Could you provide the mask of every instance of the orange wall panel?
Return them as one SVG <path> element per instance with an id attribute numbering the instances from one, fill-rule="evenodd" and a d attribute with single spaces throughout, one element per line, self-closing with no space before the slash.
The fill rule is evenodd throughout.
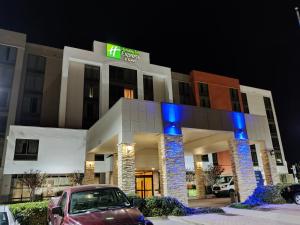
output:
<path id="1" fill-rule="evenodd" d="M 241 108 L 243 112 L 243 108 L 241 99 L 240 88 L 239 80 L 233 78 L 217 75 L 204 72 L 198 71 L 193 70 L 191 73 L 191 77 L 194 87 L 194 93 L 196 101 L 196 103 L 199 107 L 200 103 L 200 99 L 199 94 L 198 83 L 201 82 L 208 84 L 210 99 L 211 108 L 216 109 L 223 110 L 232 111 L 231 99 L 230 96 L 229 89 L 232 88 L 238 89 Z"/>

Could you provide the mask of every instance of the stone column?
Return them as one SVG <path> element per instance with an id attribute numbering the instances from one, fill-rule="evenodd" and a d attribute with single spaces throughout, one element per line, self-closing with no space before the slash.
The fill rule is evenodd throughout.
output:
<path id="1" fill-rule="evenodd" d="M 202 158 L 201 155 L 195 155 L 193 156 L 194 160 L 195 178 L 196 183 L 197 197 L 197 198 L 202 199 L 200 198 L 205 198 L 205 180 L 203 168 L 202 162 Z"/>
<path id="2" fill-rule="evenodd" d="M 241 202 L 245 201 L 253 192 L 256 187 L 256 181 L 250 149 L 249 145 L 248 140 L 236 140 L 234 139 L 229 141 L 229 145 L 231 150 L 232 167 L 236 191 L 239 193 L 239 197 Z"/>
<path id="3" fill-rule="evenodd" d="M 112 177 L 113 175 L 112 181 L 113 179 L 113 185 L 118 186 L 118 155 L 119 154 L 115 153 L 113 155 L 113 172 Z"/>
<path id="4" fill-rule="evenodd" d="M 134 144 L 128 144 L 122 143 L 118 145 L 118 166 L 117 164 L 118 170 L 118 184 L 119 188 L 123 190 L 126 194 L 135 194 L 135 153 Z"/>
<path id="5" fill-rule="evenodd" d="M 94 154 L 88 154 L 86 157 L 85 165 L 85 169 L 84 174 L 83 184 L 95 184 L 95 167 Z"/>
<path id="6" fill-rule="evenodd" d="M 181 135 L 166 135 L 162 134 L 159 139 L 158 150 L 160 172 L 161 188 L 161 192 L 163 196 L 168 196 L 177 198 L 180 201 L 185 204 L 188 204 L 187 197 L 186 172 L 184 154 L 183 141 Z"/>
<path id="7" fill-rule="evenodd" d="M 264 141 L 263 143 L 260 143 L 260 154 L 262 159 L 263 167 L 266 183 L 267 185 L 271 185 L 279 183 L 279 179 L 275 157 L 273 154 L 272 156 L 270 151 L 266 149 Z"/>

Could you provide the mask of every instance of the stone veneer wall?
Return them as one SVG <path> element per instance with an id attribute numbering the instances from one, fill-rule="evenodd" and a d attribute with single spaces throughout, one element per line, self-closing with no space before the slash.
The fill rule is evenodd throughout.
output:
<path id="1" fill-rule="evenodd" d="M 86 161 L 85 170 L 84 175 L 83 184 L 87 185 L 88 184 L 95 184 L 95 162 L 93 161 Z"/>
<path id="2" fill-rule="evenodd" d="M 118 184 L 118 155 L 119 154 L 115 153 L 113 155 L 113 185 L 117 186 Z"/>
<path id="3" fill-rule="evenodd" d="M 205 180 L 204 173 L 202 165 L 202 156 L 200 155 L 195 155 L 193 156 L 194 160 L 195 176 L 196 185 L 197 195 L 198 198 L 205 198 Z"/>
<path id="4" fill-rule="evenodd" d="M 234 179 L 236 191 L 238 191 L 239 195 L 240 201 L 245 201 L 253 192 L 256 187 L 256 181 L 250 149 L 249 145 L 248 140 L 230 140 L 229 142 L 230 150 L 231 148 L 232 166 Z"/>
<path id="5" fill-rule="evenodd" d="M 160 169 L 161 189 L 162 195 L 167 196 L 174 197 L 186 205 L 188 203 L 187 198 L 186 174 L 184 154 L 183 140 L 181 135 L 166 135 L 162 134 L 160 137 L 158 146 L 159 164 Z"/>
<path id="6" fill-rule="evenodd" d="M 124 193 L 129 194 L 135 194 L 135 152 L 134 147 L 135 146 L 122 143 L 118 145 L 118 185 L 120 189 L 124 191 Z M 133 149 L 131 149 L 127 148 L 129 147 Z"/>
<path id="7" fill-rule="evenodd" d="M 279 177 L 277 172 L 277 168 L 275 158 L 275 156 L 272 156 L 269 151 L 265 148 L 265 143 L 263 142 L 264 143 L 260 143 L 260 154 L 262 159 L 263 167 L 266 183 L 268 185 L 276 184 L 279 183 Z"/>

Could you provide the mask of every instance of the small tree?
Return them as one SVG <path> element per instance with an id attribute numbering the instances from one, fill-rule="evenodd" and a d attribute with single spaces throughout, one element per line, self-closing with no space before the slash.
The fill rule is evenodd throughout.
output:
<path id="1" fill-rule="evenodd" d="M 24 173 L 23 176 L 20 178 L 19 179 L 21 183 L 29 188 L 30 196 L 30 201 L 34 201 L 35 199 L 35 193 L 36 189 L 42 186 L 45 181 L 47 177 L 47 175 L 42 173 L 38 170 L 34 170 L 32 169 Z"/>
<path id="2" fill-rule="evenodd" d="M 71 184 L 71 185 L 75 186 L 80 185 L 82 184 L 83 178 L 82 173 L 81 175 L 80 171 L 74 171 L 73 173 L 68 176 L 69 180 Z"/>
<path id="3" fill-rule="evenodd" d="M 209 165 L 207 170 L 205 172 L 205 176 L 207 185 L 210 186 L 211 186 L 216 183 L 216 182 L 220 177 L 223 172 L 224 172 L 224 170 L 221 166 L 217 165 Z"/>

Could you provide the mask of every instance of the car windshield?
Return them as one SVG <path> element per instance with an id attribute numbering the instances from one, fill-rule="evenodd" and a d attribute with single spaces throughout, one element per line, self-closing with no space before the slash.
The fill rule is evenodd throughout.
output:
<path id="1" fill-rule="evenodd" d="M 73 214 L 82 213 L 100 210 L 104 210 L 114 208 L 121 208 L 130 206 L 130 204 L 125 194 L 118 189 L 113 188 L 110 188 L 106 189 L 99 189 L 87 191 L 77 192 L 72 194 L 71 196 L 70 211 L 69 209 L 70 214 Z"/>
<path id="2" fill-rule="evenodd" d="M 217 180 L 217 184 L 222 184 L 229 183 L 232 177 L 230 176 L 223 176 L 225 177 L 221 177 Z"/>
<path id="3" fill-rule="evenodd" d="M 0 212 L 0 225 L 9 225 L 8 220 L 7 213 L 5 212 Z"/>

